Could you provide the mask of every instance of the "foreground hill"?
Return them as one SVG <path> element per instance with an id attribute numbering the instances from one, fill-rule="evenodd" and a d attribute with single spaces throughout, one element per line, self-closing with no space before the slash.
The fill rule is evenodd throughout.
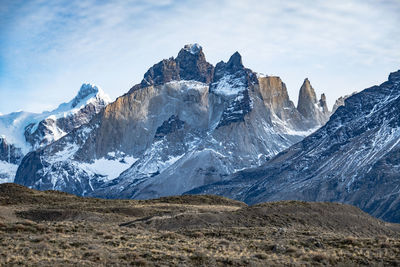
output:
<path id="1" fill-rule="evenodd" d="M 219 265 L 302 265 L 306 264 L 319 265 L 338 265 L 343 264 L 374 265 L 378 264 L 395 265 L 400 263 L 400 225 L 387 223 L 374 218 L 352 206 L 334 203 L 298 202 L 293 201 L 266 203 L 250 206 L 240 202 L 221 197 L 204 195 L 171 197 L 143 201 L 135 200 L 109 200 L 79 197 L 56 191 L 38 191 L 14 184 L 1 184 L 0 189 L 0 264 L 28 264 L 45 266 L 64 265 L 97 266 L 102 265 L 198 265 L 202 266 Z"/>

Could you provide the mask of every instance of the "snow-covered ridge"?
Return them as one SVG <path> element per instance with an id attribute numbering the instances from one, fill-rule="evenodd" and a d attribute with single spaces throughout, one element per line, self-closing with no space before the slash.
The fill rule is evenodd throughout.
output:
<path id="1" fill-rule="evenodd" d="M 30 144 L 25 139 L 24 133 L 27 126 L 33 124 L 30 130 L 31 134 L 36 130 L 40 122 L 47 119 L 56 120 L 60 118 L 65 118 L 75 114 L 87 105 L 91 103 L 95 103 L 100 100 L 106 104 L 110 102 L 110 98 L 97 86 L 89 84 L 83 84 L 75 98 L 69 102 L 60 104 L 57 108 L 51 111 L 46 111 L 42 113 L 34 113 L 22 111 L 3 115 L 0 118 L 0 134 L 5 137 L 8 143 L 13 144 L 17 147 L 21 148 L 23 153 L 26 154 L 32 149 Z M 57 140 L 66 134 L 66 133 L 61 130 L 54 129 L 54 140 Z"/>
<path id="2" fill-rule="evenodd" d="M 110 102 L 110 98 L 98 87 L 92 84 L 84 83 L 81 87 L 77 95 L 69 102 L 60 104 L 57 108 L 51 111 L 45 111 L 41 113 L 34 113 L 21 111 L 3 115 L 0 116 L 0 136 L 5 147 L 0 155 L 0 183 L 13 181 L 19 162 L 25 154 L 33 150 L 51 143 L 61 138 L 74 128 L 78 127 L 90 120 L 94 114 L 98 112 Z"/>

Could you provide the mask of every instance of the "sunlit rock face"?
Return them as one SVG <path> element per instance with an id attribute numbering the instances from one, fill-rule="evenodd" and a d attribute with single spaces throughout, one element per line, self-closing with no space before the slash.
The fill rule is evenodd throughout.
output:
<path id="1" fill-rule="evenodd" d="M 320 100 L 317 99 L 316 94 L 314 89 L 311 85 L 310 81 L 306 78 L 303 84 L 300 89 L 297 109 L 306 119 L 310 120 L 310 124 L 314 122 L 318 125 L 325 124 L 328 120 L 330 116 L 330 113 L 327 106 L 325 94 L 322 94 Z"/>

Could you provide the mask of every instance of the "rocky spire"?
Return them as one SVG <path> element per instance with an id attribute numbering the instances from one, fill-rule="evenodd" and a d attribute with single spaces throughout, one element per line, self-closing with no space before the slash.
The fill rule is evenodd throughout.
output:
<path id="1" fill-rule="evenodd" d="M 319 105 L 321 108 L 323 113 L 326 114 L 324 113 L 329 113 L 329 110 L 327 104 L 326 97 L 324 93 L 323 94 L 322 92 L 321 97 L 319 101 Z"/>
<path id="2" fill-rule="evenodd" d="M 303 83 L 300 89 L 297 109 L 305 118 L 311 122 L 316 125 L 324 125 L 329 118 L 330 114 L 329 110 L 327 106 L 325 94 L 322 94 L 320 100 L 317 100 L 316 93 L 307 77 Z"/>
<path id="3" fill-rule="evenodd" d="M 244 68 L 241 55 L 236 51 L 230 58 L 228 62 L 227 63 L 227 68 L 229 69 L 233 72 L 244 69 Z"/>
<path id="4" fill-rule="evenodd" d="M 303 84 L 300 89 L 298 103 L 297 109 L 304 117 L 309 118 L 313 117 L 313 112 L 315 108 L 315 104 L 317 103 L 317 100 L 315 91 L 311 85 L 310 81 L 306 78 L 303 83 Z"/>
<path id="5" fill-rule="evenodd" d="M 236 78 L 242 78 L 242 79 L 244 86 L 247 86 L 250 82 L 253 83 L 257 83 L 257 78 L 255 74 L 250 70 L 245 68 L 242 62 L 242 58 L 239 52 L 235 52 L 226 63 L 222 61 L 218 62 L 216 66 L 214 72 L 214 77 L 213 81 L 216 82 L 226 75 L 234 75 L 231 77 Z"/>

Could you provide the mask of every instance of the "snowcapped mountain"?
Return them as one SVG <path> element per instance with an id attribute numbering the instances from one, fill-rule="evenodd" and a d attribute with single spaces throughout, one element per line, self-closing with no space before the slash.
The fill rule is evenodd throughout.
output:
<path id="1" fill-rule="evenodd" d="M 199 186 L 228 179 L 229 175 L 243 169 L 260 165 L 281 151 L 300 140 L 323 124 L 326 110 L 320 108 L 314 98 L 302 99 L 303 111 L 308 112 L 306 117 L 298 110 L 288 96 L 285 84 L 278 77 L 260 76 L 243 66 L 240 54 L 236 52 L 227 62 L 221 62 L 214 66 L 207 62 L 201 46 L 195 44 L 186 46 L 180 50 L 177 57 L 163 60 L 152 67 L 146 72 L 142 81 L 109 105 L 89 122 L 50 145 L 30 153 L 23 159 L 16 176 L 15 182 L 39 189 L 57 189 L 81 195 L 126 198 L 150 198 L 168 195 L 179 194 Z M 307 93 L 316 96 L 310 84 Z M 308 105 L 306 101 L 314 101 Z"/>
<path id="2" fill-rule="evenodd" d="M 337 201 L 355 205 L 375 216 L 388 221 L 400 222 L 400 70 L 389 75 L 388 81 L 378 86 L 371 87 L 349 97 L 344 102 L 344 106 L 340 106 L 325 125 L 313 134 L 279 154 L 262 166 L 257 168 L 243 171 L 233 175 L 229 180 L 194 189 L 188 193 L 202 193 L 222 195 L 241 200 L 251 204 L 259 202 L 290 199 L 312 201 Z"/>
<path id="3" fill-rule="evenodd" d="M 54 111 L 46 111 L 42 113 L 32 113 L 21 111 L 0 116 L 0 182 L 8 182 L 13 181 L 18 165 L 21 161 L 24 155 L 31 151 L 47 145 L 61 138 L 74 129 L 86 123 L 108 103 L 111 102 L 108 96 L 98 87 L 90 84 L 83 84 L 78 93 L 70 102 L 61 104 Z"/>

